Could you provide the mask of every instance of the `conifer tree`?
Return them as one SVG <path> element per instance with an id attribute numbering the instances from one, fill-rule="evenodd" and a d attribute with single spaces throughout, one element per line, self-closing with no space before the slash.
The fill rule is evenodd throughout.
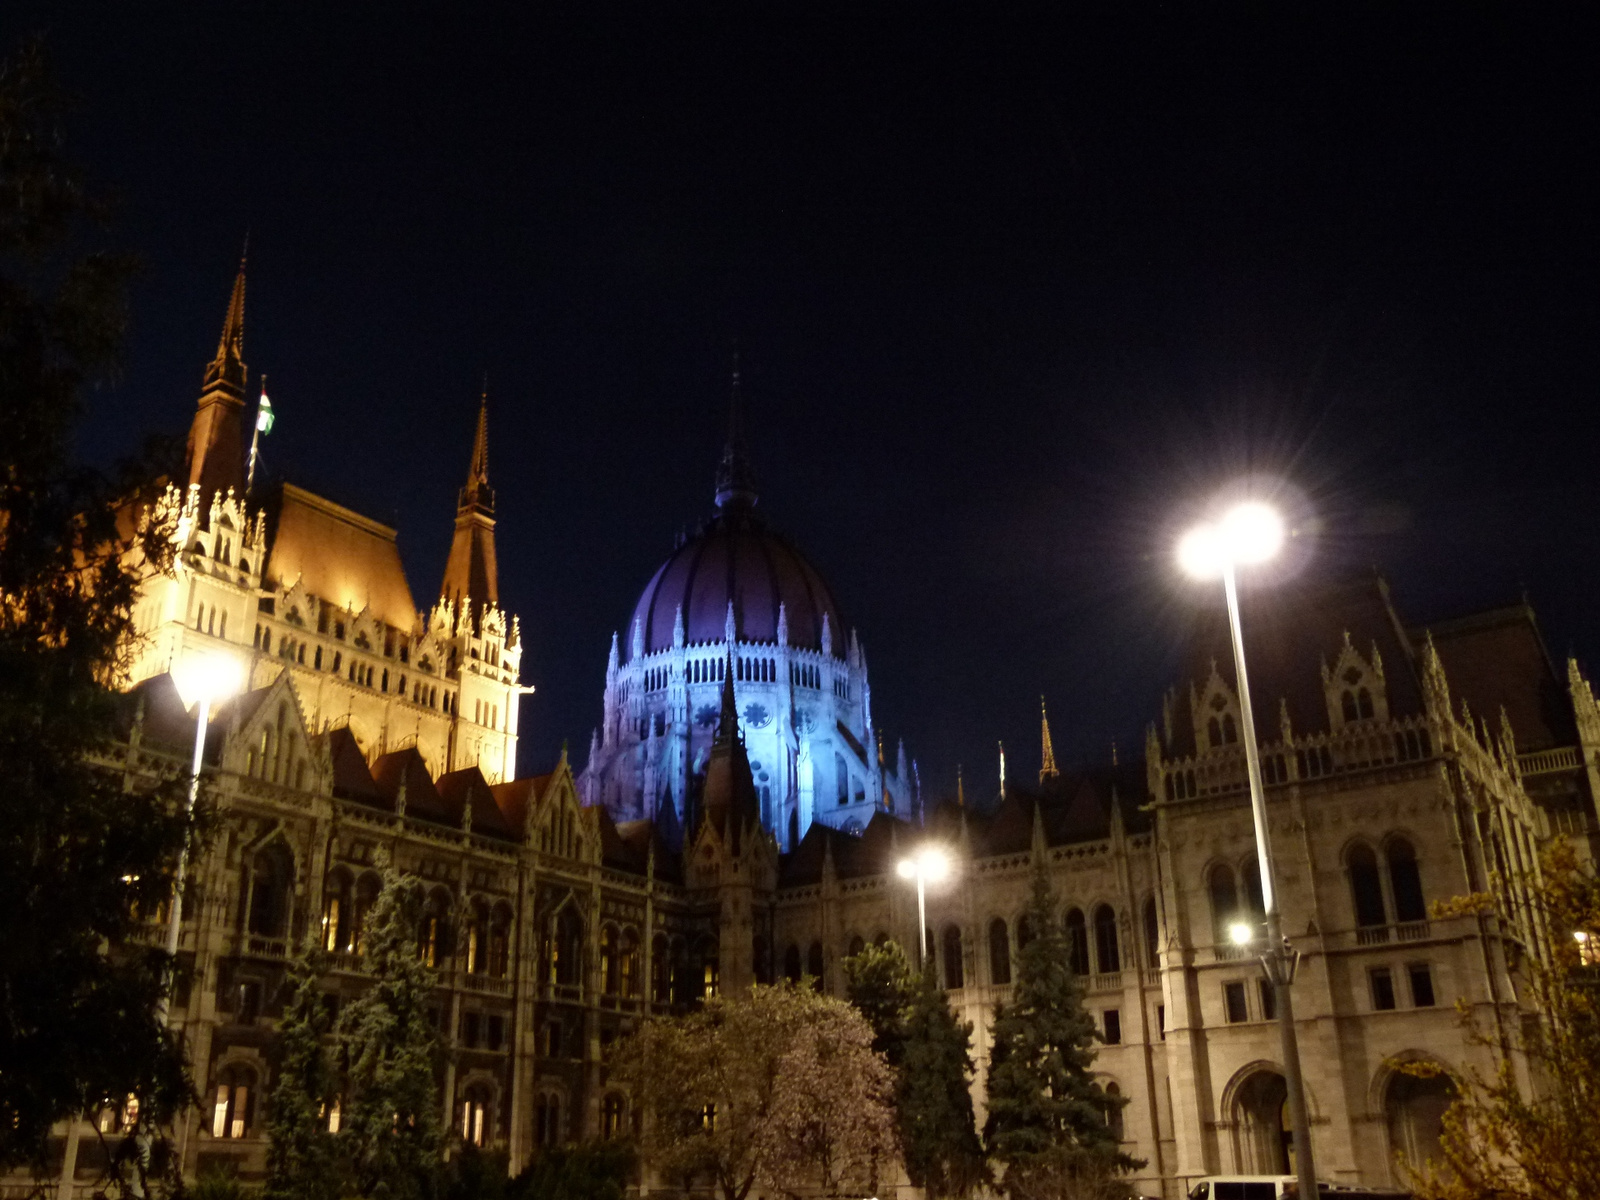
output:
<path id="1" fill-rule="evenodd" d="M 337 1200 L 343 1193 L 343 1175 L 336 1138 L 329 1128 L 329 1110 L 336 1101 L 337 1089 L 325 1037 L 330 1031 L 330 1020 L 322 999 L 320 980 L 325 961 L 310 937 L 291 966 L 288 981 L 293 990 L 278 1026 L 274 1085 L 267 1112 L 268 1180 L 263 1194 L 269 1200 Z"/>
<path id="2" fill-rule="evenodd" d="M 363 923 L 364 965 L 372 980 L 368 990 L 346 1007 L 338 1020 L 338 1044 L 345 1075 L 345 1096 L 339 1140 L 357 1194 L 386 1197 L 390 1200 L 423 1200 L 434 1193 L 442 1145 L 435 1074 L 438 1040 L 427 1010 L 434 974 L 420 962 L 417 946 L 423 899 L 420 882 L 384 863 L 382 888 Z"/>
<path id="3" fill-rule="evenodd" d="M 986 1177 L 985 1155 L 976 1131 L 970 1088 L 974 1066 L 970 1053 L 972 1026 L 957 1019 L 929 967 L 918 980 L 899 944 L 893 942 L 869 947 L 845 960 L 849 998 L 874 1029 L 873 1049 L 883 1054 L 896 1073 L 895 1092 L 896 1131 L 908 1177 L 932 1200 L 966 1194 Z"/>
<path id="4" fill-rule="evenodd" d="M 1013 1200 L 1103 1194 L 1118 1174 L 1144 1165 L 1120 1151 L 1108 1117 L 1127 1101 L 1109 1096 L 1091 1074 L 1098 1034 L 1091 1016 L 1084 1010 L 1081 988 L 1070 964 L 1064 931 L 1055 911 L 1048 879 L 1042 867 L 1035 868 L 1028 918 L 1033 936 L 1020 953 L 1012 1003 L 997 1006 L 987 1085 L 988 1118 L 985 1135 L 990 1154 L 1004 1165 L 1003 1189 Z"/>

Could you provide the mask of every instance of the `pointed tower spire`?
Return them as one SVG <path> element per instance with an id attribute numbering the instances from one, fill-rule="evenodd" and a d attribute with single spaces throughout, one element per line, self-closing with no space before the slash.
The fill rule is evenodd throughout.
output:
<path id="1" fill-rule="evenodd" d="M 958 763 L 957 774 L 957 801 L 958 807 L 963 808 L 965 807 L 963 772 L 962 766 Z"/>
<path id="2" fill-rule="evenodd" d="M 488 481 L 487 446 L 487 400 L 486 389 L 481 395 L 473 449 L 466 483 L 459 492 L 454 536 L 441 587 L 441 598 L 452 602 L 465 611 L 467 600 L 471 601 L 472 610 L 469 614 L 475 624 L 484 607 L 498 604 L 498 574 L 494 535 L 494 492 Z"/>
<path id="3" fill-rule="evenodd" d="M 1042 758 L 1039 782 L 1043 783 L 1046 779 L 1057 777 L 1059 773 L 1054 755 L 1052 738 L 1043 696 L 1041 696 Z"/>
<path id="4" fill-rule="evenodd" d="M 720 511 L 753 509 L 758 501 L 757 480 L 749 458 L 744 435 L 744 418 L 738 352 L 735 348 L 733 363 L 728 434 L 723 454 L 717 471 L 715 501 Z"/>
<path id="5" fill-rule="evenodd" d="M 208 511 L 214 494 L 231 488 L 241 495 L 244 489 L 244 445 L 241 415 L 244 406 L 247 368 L 242 358 L 246 259 L 242 256 L 215 357 L 205 370 L 202 390 L 189 435 L 187 454 L 187 483 L 200 486 L 203 512 Z"/>
<path id="6" fill-rule="evenodd" d="M 731 647 L 727 655 L 727 665 L 721 692 L 721 706 L 718 724 L 713 746 L 727 746 L 738 737 L 738 724 L 734 684 L 734 663 Z"/>

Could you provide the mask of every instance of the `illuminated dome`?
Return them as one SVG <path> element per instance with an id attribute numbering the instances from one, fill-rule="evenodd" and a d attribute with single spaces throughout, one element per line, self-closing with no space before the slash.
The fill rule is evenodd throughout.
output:
<path id="1" fill-rule="evenodd" d="M 614 634 L 606 668 L 602 723 L 591 737 L 589 760 L 578 781 L 586 804 L 605 806 L 616 822 L 646 819 L 662 822 L 669 840 L 698 829 L 700 795 L 718 729 L 726 725 L 725 706 L 732 705 L 762 824 L 792 851 L 815 820 L 846 830 L 861 830 L 879 811 L 910 815 L 913 778 L 902 743 L 887 752 L 873 718 L 866 655 L 854 631 L 845 626 L 829 586 L 797 549 L 756 515 L 757 484 L 744 444 L 736 373 L 728 440 L 716 475 L 715 513 L 694 535 L 681 542 L 651 576 L 625 627 Z"/>
<path id="2" fill-rule="evenodd" d="M 687 645 L 724 641 L 730 601 L 733 609 L 738 642 L 776 644 L 780 604 L 786 615 L 788 644 L 798 649 L 822 650 L 825 619 L 830 633 L 833 653 L 843 656 L 843 625 L 830 588 L 814 568 L 788 540 L 769 529 L 745 506 L 725 505 L 705 527 L 680 545 L 653 575 L 635 607 L 628 629 L 637 631 L 645 656 L 673 647 L 676 616 L 681 606 Z M 625 662 L 632 659 L 633 639 L 626 637 Z"/>

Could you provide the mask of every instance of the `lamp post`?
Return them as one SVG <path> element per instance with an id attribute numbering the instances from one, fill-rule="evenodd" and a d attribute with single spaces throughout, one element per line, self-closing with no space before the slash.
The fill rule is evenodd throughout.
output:
<path id="1" fill-rule="evenodd" d="M 925 846 L 913 856 L 900 861 L 897 866 L 897 872 L 902 879 L 915 880 L 917 889 L 919 928 L 919 941 L 918 966 L 920 971 L 924 968 L 927 949 L 925 891 L 927 882 L 937 882 L 945 878 L 949 870 L 949 860 L 945 852 L 934 846 Z"/>
<path id="2" fill-rule="evenodd" d="M 191 819 L 197 802 L 207 728 L 212 704 L 239 691 L 243 683 L 239 666 L 234 659 L 215 655 L 190 659 L 173 677 L 184 700 L 192 699 L 197 702 L 197 724 L 185 814 Z M 180 854 L 175 877 L 166 935 L 166 953 L 175 962 L 179 945 L 183 912 L 183 897 L 188 861 L 187 840 Z M 163 991 L 157 1012 L 159 1023 L 165 1025 L 169 1012 L 171 987 Z"/>
<path id="3" fill-rule="evenodd" d="M 1238 686 L 1242 732 L 1265 920 L 1266 943 L 1259 958 L 1273 993 L 1279 1026 L 1300 1196 L 1316 1197 L 1318 1193 L 1291 992 L 1299 957 L 1282 933 L 1273 860 L 1268 833 L 1262 776 L 1248 681 L 1236 585 L 1236 567 L 1269 561 L 1283 544 L 1284 529 L 1281 517 L 1266 504 L 1251 501 L 1232 508 L 1217 521 L 1194 528 L 1179 542 L 1179 562 L 1194 578 L 1223 579 Z M 1230 930 L 1231 939 L 1241 947 L 1253 941 L 1254 929 L 1241 923 Z"/>

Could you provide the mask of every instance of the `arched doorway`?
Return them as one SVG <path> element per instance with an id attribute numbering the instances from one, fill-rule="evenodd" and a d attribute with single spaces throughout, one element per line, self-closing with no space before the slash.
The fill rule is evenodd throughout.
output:
<path id="1" fill-rule="evenodd" d="M 1236 1140 L 1236 1159 L 1240 1173 L 1268 1175 L 1292 1174 L 1295 1170 L 1292 1135 L 1287 1109 L 1287 1090 L 1283 1076 L 1272 1070 L 1258 1070 L 1242 1082 L 1235 1092 L 1232 1114 Z"/>
<path id="2" fill-rule="evenodd" d="M 1443 1115 L 1458 1096 L 1449 1075 L 1421 1076 L 1395 1071 L 1385 1089 L 1384 1106 L 1394 1183 L 1405 1187 L 1409 1180 L 1409 1171 L 1417 1169 L 1430 1160 L 1442 1161 L 1441 1135 Z"/>

